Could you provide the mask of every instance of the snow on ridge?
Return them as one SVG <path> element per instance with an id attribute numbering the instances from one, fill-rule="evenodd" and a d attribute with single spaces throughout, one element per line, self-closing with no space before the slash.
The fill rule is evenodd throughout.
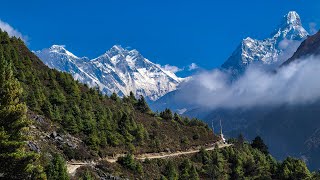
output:
<path id="1" fill-rule="evenodd" d="M 63 54 L 63 53 L 67 54 L 67 55 L 72 57 L 73 58 L 80 58 L 74 55 L 74 54 L 67 50 L 66 50 L 65 46 L 66 47 L 65 45 L 53 45 L 48 49 L 52 52 L 54 52 Z"/>
<path id="2" fill-rule="evenodd" d="M 119 45 L 115 45 L 99 57 L 89 60 L 86 57 L 80 58 L 70 52 L 62 45 L 54 45 L 49 48 L 34 52 L 43 62 L 51 68 L 54 68 L 62 71 L 71 73 L 75 79 L 90 86 L 98 86 L 101 91 L 108 94 L 115 92 L 120 96 L 129 95 L 130 91 L 134 92 L 138 96 L 143 95 L 151 100 L 155 100 L 169 92 L 175 90 L 184 79 L 177 77 L 174 73 L 166 71 L 154 63 L 143 57 L 136 49 L 130 50 L 123 48 Z"/>
<path id="3" fill-rule="evenodd" d="M 300 17 L 297 12 L 291 11 L 284 16 L 281 23 L 271 35 L 272 36 L 263 40 L 259 40 L 248 37 L 244 39 L 238 47 L 232 54 L 229 58 L 222 66 L 223 69 L 230 69 L 237 74 L 236 75 L 240 74 L 245 70 L 246 66 L 254 62 L 265 64 L 272 64 L 277 63 L 280 61 L 285 49 L 281 47 L 279 47 L 284 40 L 288 43 L 297 42 L 302 42 L 309 35 L 307 31 L 303 28 Z M 285 56 L 290 56 L 290 53 L 295 53 L 290 51 L 286 51 L 287 55 Z"/>
<path id="4" fill-rule="evenodd" d="M 302 25 L 299 14 L 295 11 L 289 11 L 289 13 L 284 16 L 284 17 L 287 22 L 287 24 L 292 24 L 301 26 Z"/>

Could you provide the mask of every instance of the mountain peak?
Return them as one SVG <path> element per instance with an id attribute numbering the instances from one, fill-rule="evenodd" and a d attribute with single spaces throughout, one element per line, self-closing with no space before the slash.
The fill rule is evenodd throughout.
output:
<path id="1" fill-rule="evenodd" d="M 64 54 L 68 56 L 70 56 L 74 58 L 79 58 L 65 48 L 67 46 L 63 45 L 52 45 L 48 50 L 51 52 L 59 53 L 60 54 Z"/>
<path id="2" fill-rule="evenodd" d="M 66 51 L 65 46 L 66 45 L 52 45 L 49 49 L 53 51 L 56 51 L 61 52 L 62 51 Z"/>
<path id="3" fill-rule="evenodd" d="M 120 45 L 114 45 L 113 47 L 112 45 L 112 49 L 111 47 L 109 51 L 114 52 L 122 53 L 123 52 L 127 50 L 125 49 Z"/>
<path id="4" fill-rule="evenodd" d="M 280 38 L 279 40 L 285 39 L 294 40 L 302 40 L 306 38 L 309 35 L 307 31 L 303 28 L 300 17 L 297 12 L 293 11 L 288 12 L 283 18 L 282 22 L 276 31 L 272 34 L 274 38 Z"/>
<path id="5" fill-rule="evenodd" d="M 130 50 L 126 48 L 124 48 L 120 45 L 114 45 L 113 47 L 106 51 L 106 53 L 102 56 L 107 56 L 111 58 L 112 57 L 121 55 L 120 56 L 126 57 L 129 56 L 128 58 L 130 59 L 140 57 L 139 59 L 144 59 L 144 58 L 140 53 L 140 52 L 135 49 Z M 122 60 L 127 60 L 125 61 L 129 60 L 127 58 L 123 58 Z M 121 60 L 120 58 L 119 60 Z"/>
<path id="6" fill-rule="evenodd" d="M 284 16 L 284 23 L 286 23 L 288 25 L 302 26 L 301 20 L 299 14 L 295 11 L 290 11 L 289 13 Z"/>
<path id="7" fill-rule="evenodd" d="M 283 51 L 283 48 L 280 48 L 279 44 L 285 40 L 288 41 L 303 41 L 308 36 L 308 32 L 303 28 L 300 17 L 296 11 L 290 11 L 284 16 L 281 25 L 272 32 L 270 37 L 262 40 L 254 39 L 249 37 L 242 40 L 242 42 L 222 66 L 222 68 L 227 69 L 233 69 L 236 74 L 240 74 L 245 71 L 246 66 L 253 62 L 259 62 L 265 64 L 276 64 L 279 60 Z M 286 52 L 287 54 L 290 52 Z"/>
<path id="8" fill-rule="evenodd" d="M 64 45 L 53 45 L 52 47 L 40 51 L 36 51 L 35 54 L 48 66 L 64 72 L 68 72 L 73 75 L 73 77 L 83 83 L 87 84 L 91 87 L 98 86 L 103 93 L 110 94 L 115 92 L 120 96 L 129 95 L 130 91 L 134 92 L 136 96 L 142 95 L 151 100 L 155 100 L 167 93 L 177 89 L 178 85 L 185 79 L 177 77 L 174 73 L 169 73 L 161 69 L 155 64 L 142 56 L 136 49 L 124 48 L 118 44 L 113 46 L 103 54 L 93 59 L 74 58 L 70 56 L 72 53 L 66 50 Z"/>

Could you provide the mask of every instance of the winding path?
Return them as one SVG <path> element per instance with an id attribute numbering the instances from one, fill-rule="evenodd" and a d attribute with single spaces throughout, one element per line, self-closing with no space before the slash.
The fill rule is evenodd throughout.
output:
<path id="1" fill-rule="evenodd" d="M 171 157 L 183 155 L 190 154 L 198 153 L 201 150 L 199 149 L 195 150 L 181 151 L 170 153 L 150 153 L 138 155 L 135 156 L 135 159 L 141 160 L 150 159 L 161 159 Z M 218 148 L 222 148 L 231 146 L 231 144 L 222 144 L 218 145 Z M 215 147 L 209 147 L 204 150 L 210 151 L 215 149 L 213 148 Z"/>
<path id="2" fill-rule="evenodd" d="M 175 152 L 169 153 L 171 152 L 150 153 L 141 154 L 139 155 L 135 155 L 135 159 L 141 160 L 150 159 L 161 159 L 178 156 L 182 155 L 198 153 L 200 150 L 201 149 L 197 149 L 195 150 L 181 151 Z M 92 166 L 93 166 L 97 163 L 93 161 L 91 162 L 74 162 L 70 161 L 68 162 L 67 163 L 67 167 L 68 173 L 72 175 L 73 176 L 78 168 L 85 165 Z M 118 154 L 113 158 L 107 157 L 99 160 L 105 160 L 111 163 L 115 163 L 118 159 L 120 157 L 125 156 L 125 154 Z M 231 146 L 233 144 L 218 144 L 218 148 L 222 148 Z M 211 147 L 209 147 L 204 150 L 210 151 L 215 149 L 214 145 Z"/>

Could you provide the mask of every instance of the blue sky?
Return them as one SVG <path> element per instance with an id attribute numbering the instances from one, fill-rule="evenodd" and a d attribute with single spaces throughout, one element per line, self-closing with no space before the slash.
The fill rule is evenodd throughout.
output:
<path id="1" fill-rule="evenodd" d="M 211 69 L 219 66 L 226 60 L 243 38 L 248 36 L 260 39 L 267 37 L 276 27 L 280 23 L 282 16 L 291 10 L 297 11 L 300 15 L 305 28 L 309 31 L 309 23 L 316 23 L 320 28 L 320 0 L 227 0 L 223 1 L 209 0 L 170 0 L 155 1 L 145 0 L 93 0 L 89 1 L 63 0 L 48 1 L 44 0 L 20 1 L 6 1 L 1 3 L 0 19 L 8 23 L 24 35 L 28 36 L 28 45 L 32 51 L 48 47 L 54 44 L 63 44 L 72 52 L 79 56 L 95 57 L 103 53 L 115 44 L 119 44 L 125 47 L 131 47 L 137 49 L 146 57 L 152 61 L 163 65 L 168 64 L 182 68 L 194 63 L 205 69 Z M 183 76 L 189 73 L 179 73 Z"/>

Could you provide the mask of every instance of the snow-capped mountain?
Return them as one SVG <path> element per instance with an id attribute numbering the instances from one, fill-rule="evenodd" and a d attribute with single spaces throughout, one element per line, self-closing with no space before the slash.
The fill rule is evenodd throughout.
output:
<path id="1" fill-rule="evenodd" d="M 62 45 L 54 45 L 49 48 L 34 52 L 48 67 L 72 74 L 75 79 L 87 84 L 90 86 L 99 86 L 99 88 L 102 88 L 103 86 L 96 77 L 91 76 L 88 72 L 86 72 L 81 68 L 88 66 L 91 66 L 91 70 L 93 68 L 92 65 L 90 65 L 88 57 L 83 57 L 81 58 L 76 56 L 64 48 L 66 47 Z"/>
<path id="2" fill-rule="evenodd" d="M 54 45 L 52 47 L 34 52 L 45 64 L 52 68 L 72 74 L 74 78 L 90 86 L 98 86 L 101 91 L 108 94 L 115 92 L 120 96 L 129 95 L 130 91 L 134 92 L 136 96 L 143 95 L 151 100 L 155 100 L 169 92 L 174 91 L 177 87 L 184 79 L 178 77 L 173 73 L 162 69 L 161 66 L 154 63 L 145 58 L 136 50 L 131 50 L 125 49 L 118 45 L 116 45 L 99 57 L 90 60 L 86 57 L 81 58 L 76 56 L 67 50 L 66 50 L 64 46 Z"/>
<path id="3" fill-rule="evenodd" d="M 132 91 L 139 95 L 143 95 L 148 97 L 152 100 L 155 100 L 167 93 L 176 89 L 178 85 L 183 79 L 178 77 L 174 74 L 161 68 L 159 65 L 153 63 L 147 59 L 142 56 L 137 50 L 130 50 L 125 49 L 120 46 L 114 46 L 104 54 L 90 61 L 99 71 L 94 71 L 93 75 L 99 79 L 101 83 L 107 87 L 107 92 L 118 92 L 119 95 L 128 95 Z"/>
<path id="4" fill-rule="evenodd" d="M 289 13 L 284 16 L 282 22 L 278 27 L 271 35 L 271 37 L 266 39 L 262 40 L 253 39 L 249 37 L 245 38 L 229 58 L 222 66 L 223 69 L 228 69 L 232 70 L 236 74 L 241 74 L 249 64 L 254 63 L 271 64 L 278 63 L 282 63 L 278 61 L 283 61 L 292 56 L 294 52 L 300 43 L 309 35 L 307 31 L 302 27 L 300 16 L 294 11 L 290 11 Z M 293 49 L 292 46 L 296 46 Z"/>
<path id="5" fill-rule="evenodd" d="M 284 16 L 280 25 L 271 33 L 271 37 L 264 40 L 259 40 L 253 39 L 249 37 L 244 39 L 233 53 L 221 67 L 222 69 L 231 71 L 234 77 L 239 77 L 245 70 L 248 65 L 252 63 L 259 63 L 263 66 L 271 66 L 272 68 L 276 68 L 282 64 L 285 61 L 291 57 L 297 49 L 301 42 L 308 37 L 308 33 L 302 26 L 301 20 L 298 14 L 294 11 L 290 11 L 289 13 Z M 195 105 L 189 104 L 190 100 L 186 100 L 184 87 L 182 87 L 177 90 L 171 93 L 167 94 L 151 104 L 151 107 L 155 110 L 161 110 L 168 108 L 175 110 L 188 109 L 185 113 L 189 113 L 190 116 L 198 116 L 199 114 L 204 115 L 204 112 L 200 112 L 190 113 L 191 109 L 195 108 L 196 109 Z"/>

